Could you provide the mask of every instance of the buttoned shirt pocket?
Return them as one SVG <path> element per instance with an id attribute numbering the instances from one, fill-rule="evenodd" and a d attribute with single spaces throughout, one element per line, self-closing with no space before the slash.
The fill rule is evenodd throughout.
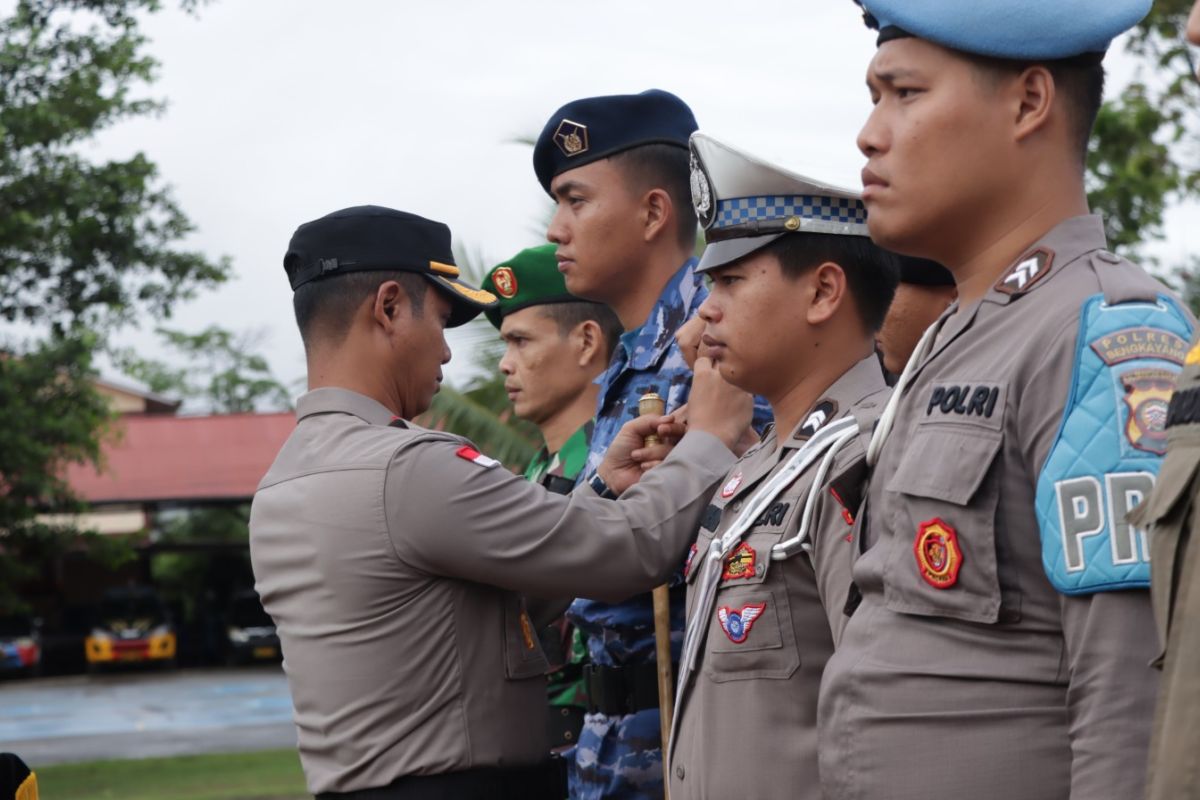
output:
<path id="1" fill-rule="evenodd" d="M 504 602 L 504 660 L 506 677 L 515 680 L 531 678 L 546 674 L 549 666 L 541 647 L 531 619 L 527 611 L 522 597 L 513 593 L 505 593 Z"/>
<path id="2" fill-rule="evenodd" d="M 1004 439 L 1000 430 L 953 424 L 920 424 L 897 469 L 886 486 L 891 508 L 887 522 L 894 530 L 884 576 L 886 606 L 898 612 L 987 623 L 998 621 L 1002 599 L 998 575 L 995 524 L 999 480 L 990 471 Z"/>
<path id="3" fill-rule="evenodd" d="M 704 673 L 715 682 L 757 679 L 788 679 L 800 664 L 788 593 L 781 573 L 772 577 L 771 547 L 780 541 L 780 532 L 750 533 L 726 558 L 715 602 L 710 615 L 703 665 Z"/>

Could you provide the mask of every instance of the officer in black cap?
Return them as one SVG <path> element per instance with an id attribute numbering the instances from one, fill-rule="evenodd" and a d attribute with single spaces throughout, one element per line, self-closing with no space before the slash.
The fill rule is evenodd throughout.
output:
<path id="1" fill-rule="evenodd" d="M 295 712 L 299 752 L 310 790 L 320 797 L 562 800 L 566 787 L 550 763 L 544 720 L 547 663 L 520 592 L 550 599 L 578 592 L 614 601 L 659 584 L 682 558 L 714 485 L 734 459 L 728 448 L 749 420 L 749 407 L 709 369 L 698 368 L 688 433 L 661 465 L 642 477 L 642 462 L 665 457 L 665 448 L 641 446 L 667 417 L 635 420 L 618 436 L 595 481 L 565 497 L 517 477 L 458 436 L 413 425 L 409 420 L 427 409 L 450 355 L 443 328 L 463 323 L 493 304 L 494 296 L 460 281 L 446 225 L 390 209 L 367 206 L 342 210 L 298 228 L 284 261 L 306 350 L 310 391 L 297 400 L 298 424 L 254 495 L 250 523 L 250 548 L 257 589 L 278 628 Z M 601 497 L 628 490 L 616 501 Z"/>
<path id="2" fill-rule="evenodd" d="M 914 351 L 921 336 L 949 307 L 958 296 L 953 275 L 942 265 L 932 260 L 909 256 L 900 256 L 900 281 L 893 300 L 882 326 L 876 335 L 876 346 L 889 383 L 893 384 Z"/>

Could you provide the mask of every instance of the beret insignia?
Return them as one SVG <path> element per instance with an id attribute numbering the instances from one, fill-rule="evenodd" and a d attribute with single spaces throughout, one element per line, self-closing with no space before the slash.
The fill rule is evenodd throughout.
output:
<path id="1" fill-rule="evenodd" d="M 498 294 L 503 298 L 510 299 L 516 295 L 518 286 L 516 277 L 512 269 L 507 266 L 500 266 L 492 275 L 492 281 Z"/>
<path id="2" fill-rule="evenodd" d="M 588 133 L 588 126 L 564 118 L 560 123 L 553 137 L 554 142 L 567 157 L 573 157 L 587 152 L 589 148 Z"/>

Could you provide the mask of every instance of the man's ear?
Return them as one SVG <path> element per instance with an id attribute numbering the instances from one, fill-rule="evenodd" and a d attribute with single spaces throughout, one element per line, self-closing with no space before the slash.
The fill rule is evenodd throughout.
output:
<path id="1" fill-rule="evenodd" d="M 831 319 L 839 309 L 846 295 L 847 287 L 845 273 L 840 266 L 832 262 L 824 262 L 808 272 L 809 286 L 809 303 L 806 313 L 806 319 L 809 324 L 820 325 Z"/>
<path id="2" fill-rule="evenodd" d="M 396 281 L 385 281 L 377 289 L 371 304 L 371 314 L 373 321 L 387 333 L 391 333 L 407 308 L 407 297 L 402 286 Z"/>
<path id="3" fill-rule="evenodd" d="M 642 200 L 643 237 L 645 242 L 651 242 L 669 231 L 669 226 L 673 224 L 675 214 L 672 201 L 668 192 L 660 188 L 654 188 L 645 193 Z"/>
<path id="4" fill-rule="evenodd" d="M 593 320 L 586 320 L 576 325 L 571 334 L 572 340 L 577 352 L 577 364 L 582 368 L 587 368 L 602 357 L 605 348 L 603 335 L 599 324 Z"/>
<path id="5" fill-rule="evenodd" d="M 1056 95 L 1056 86 L 1052 75 L 1046 67 L 1041 65 L 1034 65 L 1023 70 L 1011 86 L 1015 103 L 1016 113 L 1013 120 L 1015 140 L 1021 141 L 1047 126 L 1053 114 Z M 1064 119 L 1059 124 L 1069 125 L 1069 121 Z M 1060 110 L 1059 114 L 1065 114 L 1065 110 Z"/>

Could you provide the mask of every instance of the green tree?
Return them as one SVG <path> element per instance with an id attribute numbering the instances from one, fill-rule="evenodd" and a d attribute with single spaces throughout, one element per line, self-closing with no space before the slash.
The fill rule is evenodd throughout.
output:
<path id="1" fill-rule="evenodd" d="M 1090 206 L 1104 215 L 1110 246 L 1130 256 L 1145 258 L 1141 253 L 1144 243 L 1163 238 L 1163 216 L 1170 204 L 1200 195 L 1200 161 L 1197 157 L 1195 115 L 1200 105 L 1200 85 L 1183 34 L 1192 0 L 1157 0 L 1148 16 L 1132 32 L 1126 43 L 1126 51 L 1140 60 L 1134 79 L 1116 98 L 1104 104 L 1098 116 L 1088 157 L 1088 185 Z"/>
<path id="2" fill-rule="evenodd" d="M 95 328 L 133 321 L 140 312 L 166 317 L 174 304 L 224 280 L 229 266 L 175 245 L 194 229 L 158 176 L 156 166 L 141 152 L 127 159 L 95 163 L 85 158 L 78 145 L 119 121 L 160 111 L 162 103 L 135 95 L 137 89 L 153 80 L 157 63 L 142 52 L 146 39 L 138 30 L 138 13 L 158 10 L 157 0 L 19 0 L 13 13 L 0 23 L 0 319 L 46 324 L 64 332 L 82 323 Z"/>
<path id="3" fill-rule="evenodd" d="M 29 344 L 8 343 L 0 363 L 0 391 L 7 417 L 0 449 L 0 604 L 13 604 L 16 572 L 38 568 L 40 559 L 61 548 L 88 541 L 65 526 L 39 523 L 39 511 L 77 511 L 80 507 L 61 478 L 67 463 L 99 461 L 101 438 L 111 420 L 107 404 L 93 390 L 94 354 L 111 331 L 145 317 L 165 318 L 176 303 L 226 279 L 228 264 L 178 246 L 193 228 L 145 154 L 102 162 L 89 159 L 80 145 L 117 122 L 159 111 L 161 103 L 137 94 L 154 79 L 156 62 L 144 53 L 145 37 L 139 32 L 139 15 L 159 9 L 156 0 L 18 0 L 8 15 L 0 19 L 0 322 L 21 323 L 38 332 Z M 118 559 L 128 555 L 106 541 L 104 553 Z"/>
<path id="4" fill-rule="evenodd" d="M 93 343 L 86 337 L 52 337 L 19 353 L 0 357 L 0 408 L 5 408 L 5 423 L 0 430 L 0 612 L 20 605 L 15 589 L 21 581 L 36 577 L 42 565 L 71 545 L 76 533 L 71 525 L 48 521 L 38 513 L 49 508 L 66 514 L 83 510 L 63 478 L 68 462 L 97 462 L 100 454 L 100 434 L 111 426 L 114 416 L 107 402 L 91 388 Z M 130 556 L 119 548 L 110 548 L 96 536 L 88 536 L 82 541 L 111 566 Z"/>
<path id="5" fill-rule="evenodd" d="M 154 392 L 178 397 L 211 413 L 244 413 L 258 410 L 291 408 L 290 392 L 273 374 L 265 357 L 255 352 L 264 334 L 252 332 L 238 333 L 213 325 L 194 335 L 162 327 L 155 329 L 165 344 L 177 357 L 168 362 L 140 357 L 133 349 L 124 349 L 114 353 L 114 362 L 122 371 L 145 384 Z"/>

